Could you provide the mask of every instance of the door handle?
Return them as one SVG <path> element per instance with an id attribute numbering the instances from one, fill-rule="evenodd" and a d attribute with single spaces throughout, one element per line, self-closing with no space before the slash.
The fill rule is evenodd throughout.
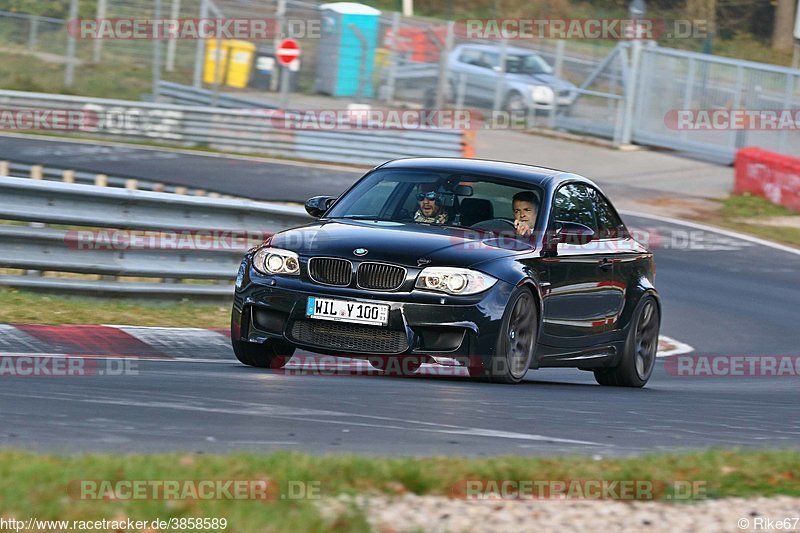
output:
<path id="1" fill-rule="evenodd" d="M 601 270 L 606 271 L 607 271 L 611 270 L 613 266 L 613 262 L 609 261 L 606 257 L 604 259 L 598 262 L 598 266 Z"/>

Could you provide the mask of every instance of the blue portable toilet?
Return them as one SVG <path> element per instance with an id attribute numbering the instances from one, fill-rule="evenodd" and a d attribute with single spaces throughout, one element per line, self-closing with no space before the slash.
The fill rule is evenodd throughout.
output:
<path id="1" fill-rule="evenodd" d="M 357 96 L 370 97 L 374 94 L 373 75 L 381 12 L 369 6 L 352 2 L 339 2 L 320 5 L 322 24 L 318 53 L 315 86 L 316 91 L 333 96 Z"/>

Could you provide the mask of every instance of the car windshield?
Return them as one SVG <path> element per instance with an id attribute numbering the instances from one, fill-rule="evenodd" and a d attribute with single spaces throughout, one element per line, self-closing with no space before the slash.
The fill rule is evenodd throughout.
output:
<path id="1" fill-rule="evenodd" d="M 506 71 L 509 73 L 534 75 L 543 74 L 552 74 L 553 70 L 551 66 L 544 60 L 540 56 L 531 54 L 519 55 L 509 54 L 506 58 Z"/>
<path id="2" fill-rule="evenodd" d="M 519 187 L 482 175 L 414 170 L 386 169 L 373 172 L 341 198 L 325 216 L 329 218 L 404 222 L 442 226 L 473 227 L 489 230 L 513 229 L 514 215 L 512 200 L 517 193 L 526 193 L 533 201 L 533 212 L 537 213 L 541 198 L 541 191 L 535 186 Z"/>

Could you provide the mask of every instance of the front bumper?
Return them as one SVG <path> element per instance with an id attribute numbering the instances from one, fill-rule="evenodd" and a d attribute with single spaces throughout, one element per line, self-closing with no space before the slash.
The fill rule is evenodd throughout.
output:
<path id="1" fill-rule="evenodd" d="M 299 277 L 262 275 L 248 264 L 243 266 L 247 271 L 235 293 L 232 317 L 232 337 L 236 340 L 262 344 L 269 339 L 283 339 L 302 349 L 318 353 L 348 357 L 365 358 L 371 355 L 390 355 L 395 356 L 422 355 L 471 358 L 477 356 L 487 363 L 493 354 L 504 311 L 514 286 L 500 280 L 488 290 L 474 296 L 453 296 L 425 291 L 399 292 L 384 292 L 320 285 Z M 370 326 L 306 318 L 306 305 L 309 295 L 361 302 L 386 304 L 390 307 L 388 326 Z"/>

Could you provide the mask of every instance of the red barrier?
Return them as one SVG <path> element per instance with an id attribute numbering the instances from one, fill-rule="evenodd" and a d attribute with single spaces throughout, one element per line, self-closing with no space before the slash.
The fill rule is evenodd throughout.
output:
<path id="1" fill-rule="evenodd" d="M 749 193 L 763 197 L 776 204 L 782 205 L 793 210 L 800 211 L 800 159 L 786 155 L 770 152 L 757 148 L 744 148 L 737 151 L 735 163 L 735 185 L 734 189 L 737 194 Z"/>

